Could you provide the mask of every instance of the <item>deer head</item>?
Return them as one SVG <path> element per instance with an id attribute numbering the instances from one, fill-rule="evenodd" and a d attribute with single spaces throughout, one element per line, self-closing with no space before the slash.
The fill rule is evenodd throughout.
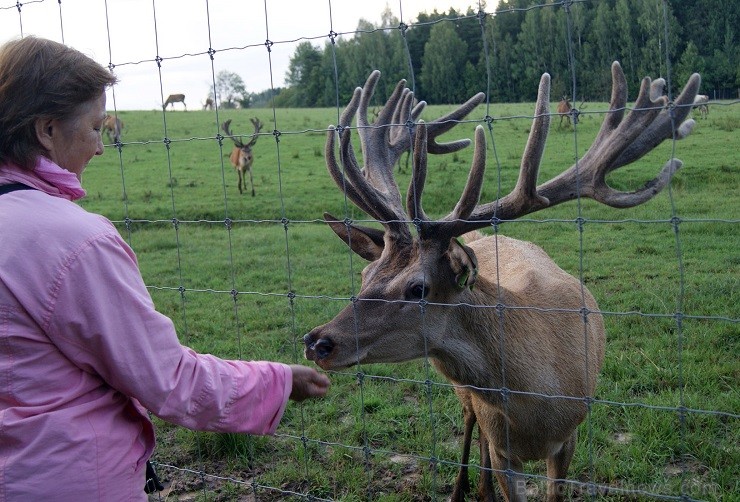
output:
<path id="1" fill-rule="evenodd" d="M 448 326 L 444 309 L 436 309 L 438 317 L 425 318 L 425 337 L 410 334 L 420 332 L 417 314 L 421 299 L 433 306 L 488 301 L 469 290 L 475 281 L 478 266 L 475 252 L 456 238 L 475 229 L 489 227 L 492 222 L 510 220 L 584 196 L 614 208 L 628 208 L 647 202 L 664 188 L 682 161 L 670 159 L 655 177 L 639 190 L 624 192 L 613 189 L 605 181 L 609 173 L 644 156 L 665 139 L 686 137 L 695 121 L 686 120 L 699 87 L 700 75 L 693 74 L 671 108 L 663 92 L 665 80 L 644 78 L 632 111 L 626 115 L 627 83 L 619 63 L 612 64 L 612 94 L 608 113 L 592 146 L 578 162 L 554 178 L 539 185 L 537 179 L 550 122 L 550 75 L 541 76 L 532 126 L 522 158 L 517 186 L 505 197 L 479 204 L 486 159 L 485 132 L 483 126 L 476 126 L 474 153 L 468 180 L 456 206 L 448 215 L 432 221 L 423 210 L 422 196 L 427 173 L 427 154 L 451 153 L 470 144 L 466 139 L 440 144 L 435 138 L 453 127 L 485 99 L 481 92 L 451 113 L 427 124 L 417 119 L 425 105 L 423 101 L 412 107 L 413 93 L 400 81 L 371 128 L 368 123 L 367 108 L 381 73 L 373 71 L 362 88 L 356 89 L 336 128 L 329 128 L 325 150 L 327 167 L 336 184 L 357 207 L 382 224 L 384 230 L 360 226 L 325 213 L 324 218 L 336 234 L 356 253 L 371 262 L 363 271 L 362 285 L 358 297 L 330 322 L 311 331 L 304 337 L 306 357 L 328 370 L 363 362 L 395 362 L 437 354 L 453 343 L 458 328 Z M 413 144 L 413 170 L 404 210 L 400 192 L 392 174 L 395 161 Z M 350 124 L 356 113 L 364 165 L 361 169 L 352 149 Z M 341 168 L 335 152 L 338 137 Z M 410 222 L 416 229 L 415 236 L 409 228 Z"/>
<path id="2" fill-rule="evenodd" d="M 222 123 L 221 129 L 226 133 L 226 137 L 230 138 L 234 142 L 235 146 L 245 152 L 251 151 L 252 146 L 257 142 L 259 132 L 262 130 L 264 124 L 257 118 L 252 118 L 250 120 L 254 127 L 254 131 L 249 142 L 247 143 L 243 143 L 240 136 L 235 136 L 231 130 L 230 125 L 233 119 L 229 119 Z"/>

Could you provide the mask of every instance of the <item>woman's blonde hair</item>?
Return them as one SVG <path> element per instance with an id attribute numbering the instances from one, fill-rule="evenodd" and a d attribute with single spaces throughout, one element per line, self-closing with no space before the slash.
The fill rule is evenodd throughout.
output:
<path id="1" fill-rule="evenodd" d="M 8 42 L 0 47 L 0 164 L 11 162 L 25 169 L 33 169 L 37 157 L 46 153 L 36 136 L 35 124 L 39 118 L 48 118 L 64 120 L 74 117 L 82 104 L 97 98 L 109 87 L 117 82 L 115 75 L 89 57 L 74 49 L 57 42 L 37 37 L 30 36 Z"/>

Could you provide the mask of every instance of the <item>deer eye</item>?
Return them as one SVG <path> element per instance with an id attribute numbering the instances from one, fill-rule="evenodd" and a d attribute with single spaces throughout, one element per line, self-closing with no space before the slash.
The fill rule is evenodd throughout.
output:
<path id="1" fill-rule="evenodd" d="M 424 299 L 428 295 L 429 291 L 428 287 L 422 283 L 416 283 L 409 286 L 406 293 L 406 300 L 419 300 Z"/>

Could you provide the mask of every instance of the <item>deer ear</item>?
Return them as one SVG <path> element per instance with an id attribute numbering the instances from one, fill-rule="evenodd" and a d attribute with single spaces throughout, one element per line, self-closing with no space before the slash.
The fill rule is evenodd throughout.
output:
<path id="1" fill-rule="evenodd" d="M 384 231 L 374 228 L 357 226 L 352 224 L 348 225 L 342 220 L 340 220 L 328 213 L 324 213 L 324 218 L 331 228 L 356 254 L 369 261 L 374 261 L 381 257 L 384 247 Z"/>
<path id="2" fill-rule="evenodd" d="M 455 281 L 458 287 L 463 288 L 467 287 L 471 289 L 476 281 L 478 269 L 476 256 L 473 249 L 463 244 L 456 238 L 451 238 L 447 254 L 450 265 L 455 276 Z"/>

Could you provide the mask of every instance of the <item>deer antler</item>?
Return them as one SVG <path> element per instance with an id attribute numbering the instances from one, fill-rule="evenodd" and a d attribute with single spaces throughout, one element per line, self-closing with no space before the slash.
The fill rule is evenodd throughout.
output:
<path id="1" fill-rule="evenodd" d="M 246 146 L 250 147 L 254 145 L 258 139 L 258 135 L 262 128 L 264 124 L 257 118 L 251 118 L 250 121 L 254 127 L 254 132 L 252 138 Z"/>
<path id="2" fill-rule="evenodd" d="M 486 159 L 485 131 L 481 125 L 476 128 L 474 156 L 469 176 L 461 197 L 452 212 L 440 220 L 431 221 L 422 208 L 422 196 L 427 170 L 427 153 L 444 153 L 456 151 L 470 144 L 467 138 L 440 145 L 435 138 L 452 128 L 485 98 L 481 92 L 451 113 L 428 124 L 421 121 L 415 124 L 425 105 L 423 101 L 411 108 L 413 93 L 400 81 L 378 117 L 375 126 L 368 126 L 367 107 L 380 74 L 376 70 L 369 76 L 364 87 L 356 89 L 350 102 L 340 117 L 340 158 L 345 170 L 340 169 L 335 156 L 335 129 L 330 126 L 326 146 L 327 167 L 336 183 L 359 208 L 382 223 L 394 239 L 410 239 L 409 220 L 418 221 L 421 239 L 437 238 L 441 240 L 491 225 L 492 219 L 511 220 L 580 197 L 590 198 L 612 207 L 623 208 L 636 206 L 649 200 L 662 190 L 682 163 L 677 158 L 668 161 L 657 176 L 640 189 L 632 192 L 614 190 L 606 182 L 607 174 L 642 157 L 667 138 L 681 139 L 690 134 L 695 122 L 687 118 L 700 84 L 700 76 L 694 73 L 671 107 L 663 93 L 665 80 L 644 78 L 635 105 L 626 117 L 627 85 L 621 66 L 615 61 L 612 66 L 612 93 L 609 110 L 594 143 L 582 159 L 558 176 L 538 186 L 537 179 L 550 123 L 550 77 L 546 72 L 541 78 L 532 126 L 521 162 L 519 177 L 515 187 L 508 195 L 489 203 L 479 204 Z M 414 139 L 414 161 L 412 178 L 407 194 L 408 217 L 403 208 L 399 191 L 393 176 L 393 165 Z M 365 167 L 360 169 L 350 141 L 350 122 L 359 109 L 357 121 Z M 331 223 L 339 221 L 327 214 L 325 218 Z"/>
<path id="3" fill-rule="evenodd" d="M 230 125 L 233 119 L 229 119 L 222 123 L 221 128 L 226 134 L 234 143 L 237 147 L 242 148 L 249 148 L 253 146 L 256 142 L 258 138 L 258 135 L 262 128 L 264 124 L 257 118 L 252 118 L 250 120 L 254 127 L 254 132 L 249 142 L 245 144 L 241 141 L 241 137 L 237 137 L 231 132 Z"/>
<path id="4" fill-rule="evenodd" d="M 501 199 L 477 206 L 485 163 L 485 137 L 481 125 L 476 128 L 474 159 L 467 185 L 454 211 L 440 221 L 428 223 L 422 226 L 422 237 L 434 235 L 457 236 L 474 229 L 490 225 L 492 219 L 509 220 L 580 197 L 590 198 L 609 206 L 619 208 L 635 207 L 651 199 L 666 186 L 675 172 L 683 163 L 677 159 L 671 159 L 663 167 L 659 174 L 640 189 L 632 192 L 621 192 L 608 186 L 605 179 L 607 174 L 642 157 L 667 138 L 682 139 L 690 133 L 695 123 L 692 119 L 686 120 L 690 112 L 690 106 L 700 86 L 700 76 L 694 73 L 672 106 L 668 106 L 668 98 L 662 95 L 665 80 L 644 78 L 634 107 L 625 119 L 627 84 L 620 64 L 615 61 L 612 65 L 612 93 L 609 111 L 593 144 L 583 158 L 564 172 L 539 186 L 536 183 L 545 142 L 549 127 L 549 95 L 550 77 L 546 73 L 541 78 L 533 123 L 521 164 L 519 179 L 513 191 Z M 426 171 L 426 163 L 420 160 L 413 168 L 421 173 Z M 423 214 L 419 203 L 412 213 Z"/>
<path id="5" fill-rule="evenodd" d="M 405 87 L 406 81 L 401 79 L 371 127 L 368 120 L 368 107 L 381 73 L 376 70 L 371 73 L 363 87 L 356 88 L 352 98 L 340 117 L 338 130 L 331 126 L 327 135 L 326 152 L 327 168 L 337 184 L 359 208 L 382 223 L 386 228 L 399 236 L 410 237 L 398 187 L 393 176 L 393 166 L 403 152 L 411 149 L 413 137 L 417 135 L 416 122 L 427 104 L 423 100 L 414 105 L 414 93 Z M 485 94 L 479 93 L 451 113 L 428 124 L 424 136 L 433 142 L 424 141 L 424 150 L 434 154 L 458 151 L 470 144 L 470 140 L 464 139 L 442 144 L 436 142 L 436 137 L 450 130 L 484 100 Z M 365 166 L 361 169 L 354 154 L 350 138 L 350 124 L 357 113 L 357 125 Z M 344 171 L 339 167 L 335 154 L 336 131 L 340 135 L 340 158 Z"/>
<path id="6" fill-rule="evenodd" d="M 237 147 L 242 148 L 245 146 L 242 141 L 232 134 L 230 127 L 232 120 L 233 119 L 229 119 L 223 122 L 221 126 L 222 130 L 226 133 L 226 136 L 230 138 L 234 143 Z"/>

